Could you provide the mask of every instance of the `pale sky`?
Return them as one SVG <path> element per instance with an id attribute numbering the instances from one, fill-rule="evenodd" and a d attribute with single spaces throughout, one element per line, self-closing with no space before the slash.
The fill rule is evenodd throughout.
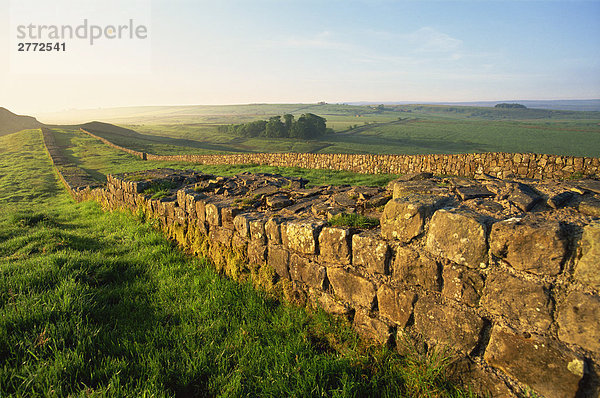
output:
<path id="1" fill-rule="evenodd" d="M 231 1 L 123 0 L 116 4 L 128 4 L 118 16 L 148 23 L 148 38 L 144 41 L 106 41 L 90 48 L 109 65 L 121 65 L 121 70 L 104 73 L 97 62 L 84 63 L 75 53 L 78 45 L 68 42 L 70 53 L 49 55 L 45 60 L 14 65 L 16 32 L 11 25 L 16 19 L 9 0 L 0 1 L 0 105 L 18 113 L 31 114 L 65 109 L 149 105 L 318 102 L 467 101 L 517 99 L 600 99 L 600 1 L 441 1 L 273 0 Z M 90 23 L 112 23 L 110 1 L 79 0 L 78 4 L 87 4 Z M 47 0 L 39 0 L 42 11 L 27 16 L 33 24 L 59 24 L 62 9 L 48 16 L 42 6 L 55 3 Z M 61 63 L 64 70 L 78 72 L 56 73 Z M 51 56 L 58 62 L 49 67 Z"/>

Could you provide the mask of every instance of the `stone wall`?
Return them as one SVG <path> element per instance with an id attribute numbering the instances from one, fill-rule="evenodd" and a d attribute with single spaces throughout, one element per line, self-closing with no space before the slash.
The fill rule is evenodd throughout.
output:
<path id="1" fill-rule="evenodd" d="M 317 306 L 335 315 L 347 317 L 365 338 L 403 350 L 409 344 L 423 351 L 447 347 L 454 360 L 451 368 L 457 380 L 472 385 L 475 391 L 497 397 L 528 396 L 532 393 L 546 397 L 595 397 L 599 396 L 600 326 L 600 181 L 509 181 L 486 177 L 481 180 L 436 177 L 426 174 L 409 175 L 394 182 L 387 189 L 367 187 L 305 187 L 305 180 L 265 174 L 255 175 L 247 173 L 228 178 L 169 169 L 110 176 L 105 188 L 89 188 L 72 183 L 66 184 L 77 200 L 97 199 L 107 209 L 126 209 L 143 213 L 174 240 L 189 251 L 210 257 L 218 268 L 233 278 L 253 281 L 268 289 L 278 291 L 290 301 Z M 343 212 L 379 218 L 381 226 L 371 229 L 330 226 L 331 217 Z"/>
<path id="2" fill-rule="evenodd" d="M 61 181 L 65 184 L 71 194 L 72 193 L 80 189 L 88 189 L 100 186 L 101 185 L 85 172 L 74 164 L 64 155 L 63 150 L 64 148 L 57 144 L 53 131 L 47 128 L 41 128 L 45 147 L 49 155 Z"/>
<path id="3" fill-rule="evenodd" d="M 470 154 L 390 155 L 344 154 L 278 153 L 253 153 L 226 155 L 157 155 L 136 151 L 116 145 L 105 139 L 87 130 L 80 130 L 110 146 L 146 160 L 175 161 L 214 165 L 229 164 L 255 164 L 286 167 L 294 167 L 341 170 L 370 174 L 401 174 L 417 172 L 429 172 L 439 175 L 451 175 L 471 177 L 484 173 L 500 178 L 516 177 L 521 178 L 550 179 L 600 175 L 600 158 L 563 156 L 527 153 L 491 153 Z"/>

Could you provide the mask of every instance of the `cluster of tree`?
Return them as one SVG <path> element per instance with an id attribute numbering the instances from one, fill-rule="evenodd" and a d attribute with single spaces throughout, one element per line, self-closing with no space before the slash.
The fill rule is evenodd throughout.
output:
<path id="1" fill-rule="evenodd" d="M 495 105 L 495 108 L 517 109 L 526 109 L 527 107 L 521 104 L 515 103 L 500 103 Z"/>
<path id="2" fill-rule="evenodd" d="M 303 114 L 296 120 L 292 114 L 286 114 L 282 116 L 277 116 L 271 117 L 268 121 L 264 120 L 259 120 L 243 124 L 219 126 L 219 131 L 247 137 L 256 137 L 287 138 L 312 139 L 334 131 L 326 127 L 326 119 L 311 113 Z"/>

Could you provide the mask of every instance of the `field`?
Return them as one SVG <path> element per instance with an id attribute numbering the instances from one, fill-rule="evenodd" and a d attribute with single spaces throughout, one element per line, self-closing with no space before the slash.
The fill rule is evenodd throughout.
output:
<path id="1" fill-rule="evenodd" d="M 501 152 L 528 152 L 578 156 L 600 157 L 600 112 L 555 111 L 538 109 L 505 109 L 474 107 L 419 105 L 385 106 L 381 107 L 371 106 L 290 104 L 286 105 L 261 105 L 123 108 L 84 113 L 72 116 L 76 120 L 86 117 L 116 124 L 131 130 L 110 129 L 97 132 L 117 144 L 155 154 L 263 152 L 358 153 L 399 154 Z M 335 133 L 309 141 L 283 138 L 241 137 L 218 132 L 219 125 L 262 119 L 289 112 L 298 115 L 307 111 L 325 117 Z"/>
<path id="2" fill-rule="evenodd" d="M 439 353 L 420 355 L 414 350 L 403 356 L 389 350 L 367 346 L 355 336 L 346 322 L 284 303 L 248 284 L 238 284 L 216 273 L 206 260 L 191 258 L 175 248 L 148 224 L 127 213 L 105 213 L 94 203 L 74 204 L 58 181 L 43 147 L 39 130 L 29 130 L 0 138 L 0 360 L 0 396 L 428 396 L 467 396 L 446 381 L 447 358 Z M 84 145 L 87 138 L 66 132 L 58 136 L 75 144 L 70 156 L 100 174 L 112 167 L 141 167 L 110 148 L 103 152 Z"/>
<path id="3" fill-rule="evenodd" d="M 64 152 L 73 163 L 86 171 L 100 182 L 105 182 L 105 175 L 164 167 L 179 169 L 191 169 L 215 175 L 229 176 L 244 172 L 265 173 L 273 173 L 309 179 L 309 185 L 340 185 L 345 184 L 354 185 L 383 186 L 398 176 L 385 174 L 375 175 L 368 175 L 344 171 L 305 169 L 294 167 L 282 167 L 251 165 L 219 165 L 215 166 L 173 162 L 143 161 L 138 158 L 107 146 L 99 141 L 75 129 L 53 129 L 58 144 L 68 147 Z"/>

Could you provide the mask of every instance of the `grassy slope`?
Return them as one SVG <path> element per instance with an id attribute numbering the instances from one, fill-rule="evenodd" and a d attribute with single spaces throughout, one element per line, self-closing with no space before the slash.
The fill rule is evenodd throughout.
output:
<path id="1" fill-rule="evenodd" d="M 17 115 L 2 107 L 0 107 L 0 136 L 17 132 L 21 130 L 28 129 L 33 129 L 38 128 L 42 126 L 42 124 L 32 117 L 28 116 Z"/>
<path id="2" fill-rule="evenodd" d="M 105 213 L 94 203 L 74 204 L 61 187 L 42 148 L 39 131 L 28 131 L 0 138 L 0 317 L 0 396 L 27 396 L 243 396 L 368 396 L 405 394 L 411 396 L 460 394 L 439 379 L 440 362 L 433 357 L 417 361 L 380 349 L 362 350 L 348 327 L 319 312 L 312 314 L 288 305 L 283 305 L 246 285 L 235 283 L 218 275 L 204 261 L 187 257 L 176 250 L 152 227 L 122 213 Z M 341 353 L 330 350 L 333 343 Z"/>

